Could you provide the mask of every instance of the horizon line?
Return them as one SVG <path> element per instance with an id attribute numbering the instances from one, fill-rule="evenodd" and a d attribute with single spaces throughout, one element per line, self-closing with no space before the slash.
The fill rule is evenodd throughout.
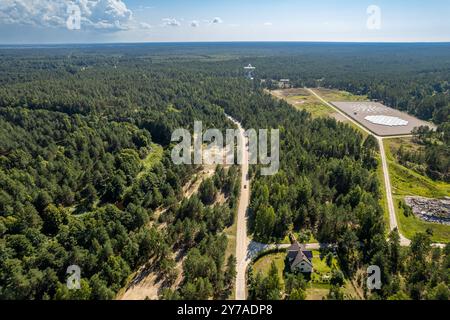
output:
<path id="1" fill-rule="evenodd" d="M 0 43 L 0 47 L 10 46 L 11 47 L 21 47 L 44 46 L 60 46 L 105 45 L 128 45 L 151 44 L 231 44 L 238 43 L 242 44 L 249 43 L 284 44 L 290 43 L 295 44 L 295 43 L 314 44 L 450 44 L 450 40 L 444 41 L 347 41 L 317 40 L 308 41 L 304 40 L 232 40 L 227 41 L 143 41 L 97 42 L 56 42 L 34 43 Z"/>

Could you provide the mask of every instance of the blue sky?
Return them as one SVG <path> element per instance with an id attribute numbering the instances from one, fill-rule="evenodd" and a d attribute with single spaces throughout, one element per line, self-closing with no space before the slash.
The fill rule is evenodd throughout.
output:
<path id="1" fill-rule="evenodd" d="M 390 42 L 403 41 L 450 41 L 450 1 L 446 0 L 411 1 L 395 0 L 324 0 L 320 1 L 290 0 L 83 0 L 0 0 L 0 43 L 58 43 L 81 42 L 148 42 L 193 41 L 384 41 Z M 80 29 L 68 30 L 66 22 L 68 17 L 67 8 L 68 3 L 80 7 Z M 367 27 L 367 22 L 371 15 L 366 12 L 370 5 L 376 5 L 380 10 L 379 28 L 371 29 Z"/>

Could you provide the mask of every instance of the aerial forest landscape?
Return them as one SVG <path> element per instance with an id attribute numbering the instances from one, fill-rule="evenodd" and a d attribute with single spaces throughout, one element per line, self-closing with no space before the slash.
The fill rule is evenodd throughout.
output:
<path id="1" fill-rule="evenodd" d="M 0 5 L 0 300 L 58 300 L 271 301 L 292 300 L 300 306 L 308 300 L 332 301 L 357 300 L 450 300 L 450 41 L 365 39 L 303 39 L 267 38 L 282 31 L 267 31 L 258 38 L 225 38 L 226 27 L 234 29 L 224 16 L 207 20 L 161 19 L 149 28 L 135 25 L 146 9 L 137 1 L 84 1 L 92 14 L 81 22 L 81 30 L 64 30 L 68 35 L 77 32 L 73 39 L 61 40 L 57 26 L 39 27 L 44 40 L 32 41 L 32 33 L 19 35 L 31 25 L 18 26 L 13 8 L 20 0 L 7 1 Z M 122 13 L 135 8 L 133 17 L 117 18 L 120 24 L 133 23 L 133 27 L 113 31 L 124 35 L 142 29 L 155 34 L 156 40 L 108 38 L 108 27 L 96 27 L 96 23 L 106 23 L 112 9 Z M 185 34 L 184 27 L 199 32 L 197 38 L 176 38 Z M 104 20 L 94 21 L 95 10 L 104 10 Z M 364 29 L 367 16 L 365 3 L 360 7 Z M 261 20 L 265 28 L 275 28 L 276 22 L 269 23 Z M 83 32 L 83 23 L 92 29 Z"/>

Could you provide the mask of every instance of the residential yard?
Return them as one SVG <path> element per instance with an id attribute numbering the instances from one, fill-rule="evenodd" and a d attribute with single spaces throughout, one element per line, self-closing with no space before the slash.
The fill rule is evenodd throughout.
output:
<path id="1" fill-rule="evenodd" d="M 307 300 L 321 300 L 328 295 L 330 287 L 329 281 L 331 274 L 333 268 L 339 269 L 339 264 L 336 257 L 333 258 L 331 268 L 326 263 L 325 255 L 322 258 L 319 250 L 313 250 L 313 259 L 314 271 L 311 278 L 308 282 L 308 286 L 306 290 L 307 296 Z M 279 252 L 277 253 L 273 253 L 262 257 L 255 262 L 253 266 L 253 270 L 255 274 L 260 272 L 266 277 L 273 261 L 275 263 L 278 269 L 279 275 L 284 284 L 283 276 L 283 272 L 285 268 L 285 264 L 286 252 Z M 346 279 L 342 289 L 347 299 L 358 299 L 359 297 L 357 292 L 348 279 Z"/>
<path id="2" fill-rule="evenodd" d="M 269 254 L 262 257 L 256 261 L 254 262 L 253 267 L 254 274 L 256 274 L 260 272 L 265 276 L 267 276 L 269 272 L 272 262 L 275 262 L 275 264 L 278 270 L 279 276 L 283 283 L 284 283 L 283 277 L 283 273 L 285 266 L 285 264 L 286 252 L 279 252 L 277 253 Z"/>
<path id="3" fill-rule="evenodd" d="M 432 239 L 434 242 L 447 243 L 450 241 L 450 226 L 427 222 L 420 219 L 413 215 L 406 217 L 402 209 L 399 204 L 404 200 L 405 196 L 419 196 L 431 198 L 442 198 L 450 194 L 450 184 L 434 181 L 429 178 L 418 173 L 397 163 L 392 153 L 394 147 L 400 145 L 398 139 L 389 139 L 384 141 L 388 161 L 397 217 L 399 223 L 399 227 L 402 233 L 409 239 L 413 238 L 416 233 L 421 232 L 426 232 L 429 228 L 433 233 Z"/>

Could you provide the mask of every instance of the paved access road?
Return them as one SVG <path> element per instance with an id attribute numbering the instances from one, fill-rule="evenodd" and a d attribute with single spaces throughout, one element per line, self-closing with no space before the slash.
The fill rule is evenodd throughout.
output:
<path id="1" fill-rule="evenodd" d="M 248 172 L 249 174 L 249 153 L 247 145 L 248 139 L 245 135 L 245 132 L 241 124 L 236 120 L 228 116 L 231 121 L 235 123 L 238 127 L 243 148 L 242 152 L 241 179 L 241 185 L 240 196 L 237 215 L 236 253 L 237 269 L 235 295 L 236 300 L 246 300 L 246 270 L 251 258 L 248 254 L 248 249 L 250 245 L 250 240 L 247 235 L 247 214 L 250 198 L 250 182 Z"/>

